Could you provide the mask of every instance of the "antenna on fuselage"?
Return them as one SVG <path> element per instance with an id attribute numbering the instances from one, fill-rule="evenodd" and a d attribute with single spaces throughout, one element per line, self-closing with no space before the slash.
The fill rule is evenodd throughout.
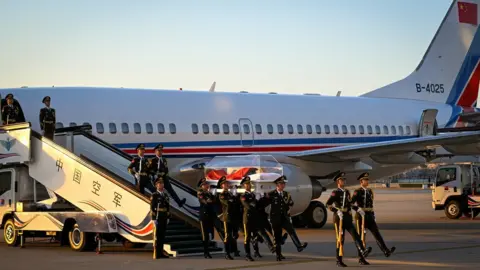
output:
<path id="1" fill-rule="evenodd" d="M 209 92 L 214 92 L 215 90 L 216 82 L 214 81 L 209 90 Z"/>
<path id="2" fill-rule="evenodd" d="M 338 91 L 336 95 L 338 98 L 340 96 L 342 91 Z"/>

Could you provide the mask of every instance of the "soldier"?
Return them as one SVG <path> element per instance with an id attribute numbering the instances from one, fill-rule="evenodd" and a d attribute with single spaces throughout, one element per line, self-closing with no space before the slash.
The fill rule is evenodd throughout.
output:
<path id="1" fill-rule="evenodd" d="M 138 153 L 138 157 L 133 158 L 128 168 L 129 173 L 133 175 L 135 178 L 135 183 L 140 193 L 145 194 L 145 188 L 149 182 L 150 180 L 148 176 L 148 166 L 146 158 L 144 156 L 145 149 L 144 144 L 139 144 L 136 148 L 136 149 Z"/>
<path id="2" fill-rule="evenodd" d="M 50 105 L 51 97 L 47 96 L 43 98 L 42 103 L 44 103 L 46 107 L 41 109 L 40 112 L 39 117 L 41 130 L 45 133 L 43 135 L 53 141 L 54 137 L 56 120 L 55 109 L 51 108 Z"/>
<path id="3" fill-rule="evenodd" d="M 164 179 L 165 187 L 168 192 L 173 198 L 179 207 L 182 207 L 186 200 L 185 198 L 181 200 L 176 193 L 170 183 L 168 174 L 169 172 L 167 161 L 162 155 L 163 148 L 163 144 L 158 144 L 154 149 L 155 153 L 155 157 L 149 160 L 149 167 L 150 173 L 154 179 L 159 176 L 160 176 Z"/>
<path id="4" fill-rule="evenodd" d="M 258 222 L 258 215 L 256 207 L 256 200 L 255 196 L 251 191 L 251 186 L 250 177 L 246 176 L 242 180 L 239 184 L 244 185 L 245 191 L 240 197 L 243 208 L 243 218 L 244 240 L 244 245 L 246 256 L 246 260 L 250 261 L 254 261 L 251 255 L 250 247 L 250 243 L 252 236 L 257 234 L 258 228 L 257 224 Z"/>
<path id="5" fill-rule="evenodd" d="M 154 232 L 154 250 L 153 257 L 154 259 L 165 258 L 170 258 L 167 256 L 163 253 L 163 248 L 167 224 L 169 223 L 170 213 L 170 207 L 169 198 L 164 189 L 164 184 L 163 180 L 160 176 L 155 182 L 156 190 L 151 196 L 151 218 L 155 225 Z"/>
<path id="6" fill-rule="evenodd" d="M 209 252 L 210 236 L 213 240 L 214 232 L 214 224 L 216 216 L 214 206 L 215 208 L 215 198 L 213 194 L 209 190 L 209 184 L 205 178 L 201 178 L 197 186 L 201 188 L 197 191 L 197 196 L 199 200 L 200 204 L 200 209 L 199 216 L 202 234 L 202 238 L 204 246 L 204 258 L 212 258 Z"/>
<path id="7" fill-rule="evenodd" d="M 235 187 L 234 186 L 232 194 L 234 195 L 234 201 L 231 208 L 229 212 L 232 228 L 233 234 L 232 236 L 233 240 L 231 243 L 231 252 L 235 254 L 233 255 L 236 257 L 240 257 L 240 252 L 238 249 L 237 240 L 239 237 L 239 230 L 243 227 L 242 224 L 242 209 L 242 204 L 240 200 L 240 194 L 238 194 Z"/>
<path id="8" fill-rule="evenodd" d="M 15 106 L 14 101 L 13 94 L 8 94 L 6 97 L 7 105 L 4 105 L 2 109 L 2 113 L 3 125 L 14 124 L 18 122 L 19 122 L 19 118 L 20 110 L 18 106 Z"/>
<path id="9" fill-rule="evenodd" d="M 395 251 L 395 247 L 388 249 L 380 233 L 375 219 L 375 215 L 373 207 L 374 195 L 372 190 L 368 188 L 369 180 L 369 175 L 367 172 L 362 174 L 356 179 L 360 181 L 361 187 L 354 191 L 352 198 L 352 205 L 354 205 L 352 208 L 357 211 L 355 216 L 357 229 L 358 234 L 360 235 L 364 246 L 365 244 L 365 237 L 366 229 L 370 230 L 380 248 L 386 257 L 388 257 Z"/>
<path id="10" fill-rule="evenodd" d="M 268 234 L 268 233 L 273 237 L 274 236 L 273 232 L 272 227 L 268 219 L 268 215 L 264 209 L 269 205 L 269 201 L 267 197 L 262 197 L 257 200 L 256 207 L 257 205 L 258 221 L 258 232 L 257 238 L 253 239 L 254 257 L 262 257 L 259 252 L 258 242 L 262 242 L 266 241 L 266 243 L 272 253 L 276 252 L 275 246 Z M 286 232 L 282 238 L 282 244 L 284 243 L 288 236 Z"/>
<path id="11" fill-rule="evenodd" d="M 345 229 L 350 233 L 354 241 L 359 252 L 359 262 L 364 265 L 370 264 L 365 259 L 371 251 L 371 246 L 367 249 L 363 246 L 357 233 L 354 228 L 351 213 L 351 199 L 349 191 L 344 189 L 345 181 L 345 173 L 341 172 L 333 178 L 335 182 L 336 180 L 338 188 L 334 190 L 327 201 L 326 205 L 334 214 L 334 223 L 337 239 L 337 246 L 336 250 L 337 266 L 342 267 L 346 267 L 342 260 L 343 254 L 343 244 L 345 239 L 344 235 Z"/>
<path id="12" fill-rule="evenodd" d="M 235 199 L 233 194 L 228 190 L 228 184 L 225 176 L 223 176 L 218 180 L 217 188 L 222 188 L 223 190 L 219 195 L 219 200 L 222 206 L 222 216 L 221 218 L 223 222 L 224 228 L 224 239 L 225 251 L 226 253 L 225 258 L 229 260 L 233 260 L 230 254 L 232 251 L 232 242 L 234 241 L 233 236 L 234 235 L 232 223 L 232 219 L 230 211 L 234 206 Z"/>
<path id="13" fill-rule="evenodd" d="M 309 244 L 307 243 L 301 244 L 291 223 L 289 211 L 294 202 L 291 198 L 289 192 L 285 191 L 284 192 L 286 176 L 282 176 L 273 181 L 277 186 L 277 188 L 267 194 L 267 198 L 269 198 L 271 206 L 270 213 L 270 219 L 273 229 L 274 234 L 276 251 L 277 261 L 280 261 L 285 258 L 281 253 L 282 233 L 282 229 L 285 229 L 290 236 L 291 236 L 292 240 L 297 248 L 297 251 L 300 252 Z"/>

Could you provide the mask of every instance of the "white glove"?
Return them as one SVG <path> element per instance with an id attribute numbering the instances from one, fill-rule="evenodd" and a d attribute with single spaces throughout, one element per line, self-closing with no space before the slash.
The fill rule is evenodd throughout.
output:
<path id="1" fill-rule="evenodd" d="M 337 211 L 337 216 L 338 214 L 339 219 L 343 219 L 343 212 L 339 211 Z"/>
<path id="2" fill-rule="evenodd" d="M 140 175 L 141 174 L 137 173 L 136 172 L 135 177 L 139 182 L 140 180 Z"/>
<path id="3" fill-rule="evenodd" d="M 237 187 L 233 188 L 232 193 L 235 197 L 237 194 L 237 189 L 236 188 Z"/>
<path id="4" fill-rule="evenodd" d="M 215 195 L 217 191 L 216 187 L 215 189 L 214 187 L 211 191 L 212 195 Z"/>
<path id="5" fill-rule="evenodd" d="M 167 226 L 169 223 L 169 219 L 167 219 Z"/>
<path id="6" fill-rule="evenodd" d="M 262 194 L 258 193 L 255 194 L 256 200 L 259 200 L 262 196 Z"/>
<path id="7" fill-rule="evenodd" d="M 159 221 L 155 220 L 154 221 L 155 226 L 158 226 L 158 222 Z"/>
<path id="8" fill-rule="evenodd" d="M 357 212 L 363 217 L 365 216 L 365 213 L 362 208 L 358 208 Z"/>

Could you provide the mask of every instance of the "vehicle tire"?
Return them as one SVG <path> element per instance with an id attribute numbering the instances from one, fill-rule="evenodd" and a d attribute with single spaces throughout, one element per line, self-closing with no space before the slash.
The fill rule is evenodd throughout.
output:
<path id="1" fill-rule="evenodd" d="M 445 215 L 450 219 L 458 219 L 463 213 L 460 202 L 456 200 L 452 200 L 448 202 L 445 208 Z"/>
<path id="2" fill-rule="evenodd" d="M 144 243 L 134 243 L 126 239 L 125 238 L 122 242 L 123 247 L 127 249 L 143 248 L 148 244 Z"/>
<path id="3" fill-rule="evenodd" d="M 8 219 L 5 224 L 4 227 L 3 234 L 4 232 L 4 239 L 8 246 L 18 246 L 20 243 L 20 238 L 18 234 L 18 231 L 15 230 L 15 227 L 13 219 Z"/>
<path id="4" fill-rule="evenodd" d="M 95 242 L 94 237 L 92 233 L 87 233 L 80 230 L 78 224 L 74 224 L 74 225 L 68 235 L 69 243 L 72 250 L 77 251 L 90 251 L 94 249 L 95 247 Z"/>
<path id="5" fill-rule="evenodd" d="M 318 201 L 311 201 L 309 206 L 306 211 L 302 214 L 309 228 L 322 228 L 325 224 L 327 220 L 327 210 L 323 203 Z"/>

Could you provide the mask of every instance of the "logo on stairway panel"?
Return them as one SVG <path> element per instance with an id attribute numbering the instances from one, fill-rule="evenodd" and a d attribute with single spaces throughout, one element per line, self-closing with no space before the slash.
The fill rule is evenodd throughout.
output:
<path id="1" fill-rule="evenodd" d="M 11 147 L 12 149 L 16 142 L 16 139 L 13 139 L 7 138 L 7 140 L 0 140 L 0 144 L 8 151 L 10 151 Z"/>

